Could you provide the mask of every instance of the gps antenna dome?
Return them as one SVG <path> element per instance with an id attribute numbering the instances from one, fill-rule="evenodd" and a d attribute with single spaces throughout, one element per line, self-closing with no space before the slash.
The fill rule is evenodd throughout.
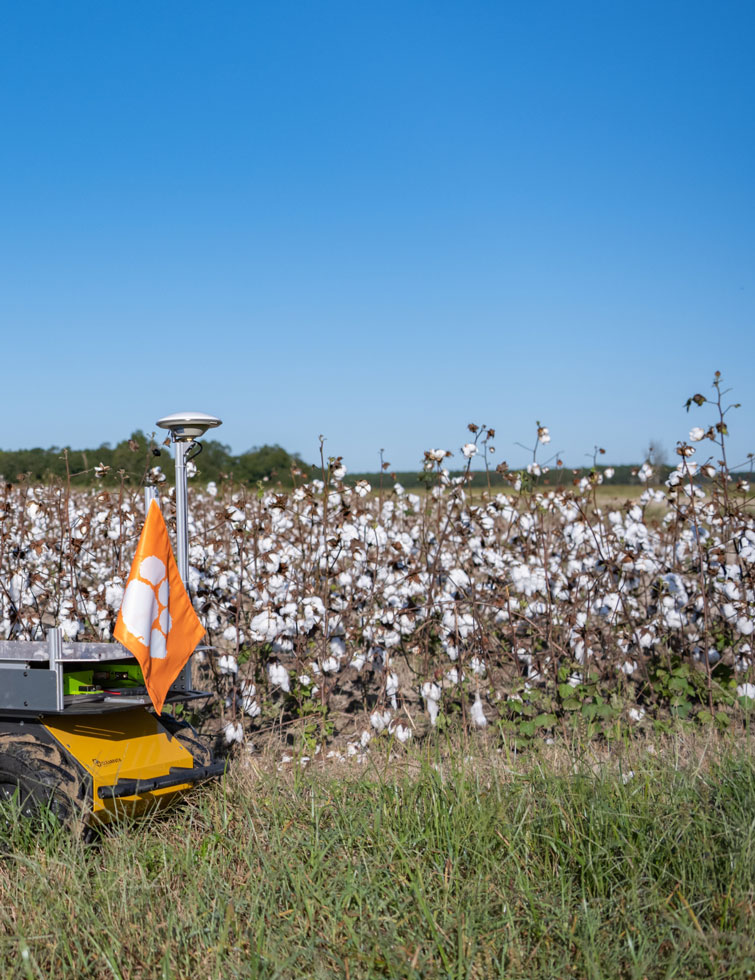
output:
<path id="1" fill-rule="evenodd" d="M 218 427 L 222 420 L 208 414 L 197 412 L 178 412 L 157 420 L 156 425 L 171 431 L 174 442 L 189 442 L 202 436 L 210 428 Z"/>

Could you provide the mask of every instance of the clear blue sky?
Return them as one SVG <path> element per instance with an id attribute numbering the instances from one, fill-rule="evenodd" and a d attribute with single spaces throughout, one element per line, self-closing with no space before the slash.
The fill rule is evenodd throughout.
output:
<path id="1" fill-rule="evenodd" d="M 380 447 L 395 468 L 414 468 L 426 447 L 459 448 L 469 420 L 496 426 L 498 457 L 519 463 L 540 418 L 572 466 L 598 443 L 610 461 L 638 461 L 651 438 L 669 449 L 707 414 L 686 415 L 681 405 L 720 369 L 743 405 L 732 420 L 732 458 L 755 450 L 755 5 L 751 2 L 505 2 L 501 0 L 278 0 L 274 2 L 0 2 L 0 6 L 0 323 L 2 331 L 2 448 L 114 442 L 171 411 L 193 408 L 223 417 L 218 436 L 236 451 L 273 441 L 314 460 L 319 433 L 352 470 L 376 468 Z"/>

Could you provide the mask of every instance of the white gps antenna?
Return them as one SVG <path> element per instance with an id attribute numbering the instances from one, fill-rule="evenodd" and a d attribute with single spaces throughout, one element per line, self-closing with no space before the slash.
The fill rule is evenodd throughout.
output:
<path id="1" fill-rule="evenodd" d="M 155 423 L 160 427 L 170 430 L 175 448 L 176 525 L 176 560 L 183 583 L 188 588 L 188 524 L 186 464 L 188 455 L 196 444 L 197 451 L 191 454 L 196 456 L 202 447 L 195 441 L 209 429 L 221 425 L 221 419 L 204 413 L 194 412 L 178 412 L 160 419 Z"/>

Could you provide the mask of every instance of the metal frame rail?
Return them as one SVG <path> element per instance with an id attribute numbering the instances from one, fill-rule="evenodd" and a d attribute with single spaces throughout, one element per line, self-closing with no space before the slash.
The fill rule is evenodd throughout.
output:
<path id="1" fill-rule="evenodd" d="M 65 664 L 122 660 L 133 660 L 132 654 L 119 643 L 63 641 L 61 629 L 56 627 L 48 631 L 46 640 L 33 641 L 17 640 L 0 640 L 0 716 L 63 713 L 97 713 L 151 704 L 147 696 L 64 695 L 63 669 Z M 165 703 L 181 702 L 209 696 L 207 692 L 194 691 L 181 686 L 180 676 Z"/>

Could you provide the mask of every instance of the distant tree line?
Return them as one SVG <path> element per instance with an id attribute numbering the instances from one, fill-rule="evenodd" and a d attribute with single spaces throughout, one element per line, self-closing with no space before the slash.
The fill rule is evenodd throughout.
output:
<path id="1" fill-rule="evenodd" d="M 108 442 L 94 449 L 73 449 L 69 447 L 34 448 L 12 451 L 0 450 L 0 475 L 8 482 L 28 481 L 33 484 L 48 483 L 52 480 L 70 480 L 73 485 L 118 485 L 122 480 L 132 488 L 155 481 L 173 483 L 175 474 L 172 450 L 168 445 L 140 431 L 136 431 L 113 447 Z M 256 447 L 238 455 L 233 454 L 229 446 L 214 440 L 202 440 L 202 452 L 193 460 L 197 470 L 195 479 L 202 483 L 232 479 L 239 483 L 254 485 L 259 482 L 273 482 L 289 486 L 293 483 L 292 470 L 309 474 L 310 468 L 296 455 L 288 452 L 278 445 Z"/>
<path id="2" fill-rule="evenodd" d="M 28 481 L 33 484 L 44 484 L 57 479 L 81 486 L 99 484 L 114 486 L 123 481 L 127 486 L 138 487 L 151 481 L 174 483 L 174 463 L 170 446 L 139 430 L 113 447 L 108 442 L 94 449 L 74 449 L 67 447 L 34 448 L 12 451 L 0 450 L 0 477 L 8 482 Z M 268 483 L 286 488 L 322 475 L 319 465 L 311 465 L 276 444 L 255 447 L 235 456 L 228 445 L 210 439 L 202 441 L 202 451 L 194 460 L 197 470 L 194 481 L 203 484 L 228 480 L 247 485 Z M 435 485 L 437 474 L 419 469 L 415 471 L 347 473 L 344 482 L 353 486 L 358 480 L 367 480 L 372 487 L 390 489 L 396 481 L 409 490 Z M 566 486 L 591 473 L 591 467 L 573 469 L 562 465 L 538 476 L 537 483 L 541 488 Z M 611 467 L 613 475 L 605 480 L 606 485 L 632 485 L 640 483 L 637 464 L 621 464 Z M 471 486 L 501 488 L 509 485 L 502 474 L 493 469 L 488 473 L 476 467 L 472 472 Z M 657 465 L 650 483 L 653 487 L 663 484 L 672 469 L 667 465 Z M 596 466 L 597 472 L 604 473 L 607 466 Z M 460 476 L 461 471 L 450 471 L 450 477 Z"/>

